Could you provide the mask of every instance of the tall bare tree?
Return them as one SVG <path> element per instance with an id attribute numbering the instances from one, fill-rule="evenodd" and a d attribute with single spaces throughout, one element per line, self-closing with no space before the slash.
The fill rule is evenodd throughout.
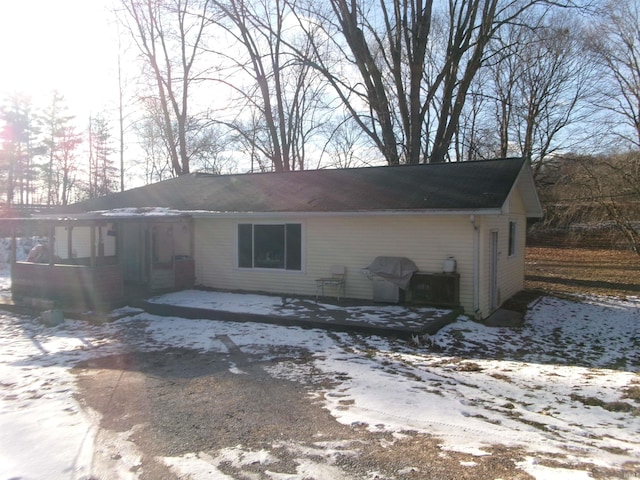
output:
<path id="1" fill-rule="evenodd" d="M 346 55 L 351 66 L 337 71 L 319 54 L 312 60 L 324 73 L 361 127 L 377 146 L 389 164 L 446 161 L 474 78 L 487 59 L 487 45 L 505 25 L 519 22 L 524 12 L 537 7 L 545 8 L 551 5 L 569 5 L 571 1 L 521 0 L 452 0 L 448 1 L 408 0 L 379 0 L 373 3 L 362 0 L 330 0 L 331 11 L 314 8 L 317 25 L 325 26 L 326 38 L 334 40 L 334 50 Z"/>
<path id="2" fill-rule="evenodd" d="M 493 141 L 486 137 L 482 140 L 496 147 L 489 155 L 504 157 L 512 155 L 522 156 L 532 160 L 536 174 L 557 151 L 572 149 L 585 139 L 571 128 L 582 122 L 582 130 L 589 111 L 588 106 L 594 94 L 593 69 L 589 56 L 584 54 L 584 29 L 580 21 L 564 12 L 550 13 L 530 11 L 523 19 L 522 24 L 509 25 L 502 29 L 501 35 L 490 43 L 488 50 L 491 60 L 484 66 L 482 74 L 474 83 L 476 91 L 480 92 L 484 99 L 482 107 L 470 115 L 471 121 L 490 126 L 497 138 Z M 468 148 L 483 150 L 477 144 Z"/>
<path id="3" fill-rule="evenodd" d="M 327 163 L 330 167 L 337 168 L 353 168 L 366 166 L 372 164 L 371 160 L 376 158 L 375 152 L 370 151 L 376 149 L 368 143 L 362 131 L 349 116 L 342 118 L 336 115 L 336 118 L 331 122 L 326 124 L 327 138 L 326 142 L 323 148 L 323 154 L 329 159 Z"/>
<path id="4" fill-rule="evenodd" d="M 169 179 L 172 175 L 172 169 L 165 137 L 162 132 L 162 118 L 154 115 L 145 115 L 134 124 L 134 128 L 139 140 L 139 145 L 143 154 L 140 162 L 137 166 L 141 168 L 144 175 L 144 180 L 147 184 Z"/>
<path id="5" fill-rule="evenodd" d="M 58 145 L 56 151 L 56 158 L 57 168 L 55 177 L 59 195 L 58 203 L 62 205 L 68 205 L 73 199 L 72 192 L 79 187 L 80 175 L 80 166 L 77 151 L 77 147 L 82 143 L 82 137 L 73 125 L 65 125 L 61 129 L 57 134 Z"/>
<path id="6" fill-rule="evenodd" d="M 167 140 L 166 143 L 174 175 L 180 175 L 189 173 L 190 146 L 188 142 L 188 123 L 193 116 L 191 109 L 192 91 L 201 76 L 211 65 L 201 66 L 195 65 L 202 52 L 201 48 L 205 38 L 205 28 L 209 20 L 210 0 L 121 0 L 122 8 L 119 13 L 120 20 L 133 38 L 143 59 L 145 71 L 149 73 L 162 113 L 162 131 Z"/>
<path id="7" fill-rule="evenodd" d="M 607 120 L 611 125 L 613 133 L 629 147 L 640 149 L 640 4 L 635 0 L 609 0 L 601 12 L 602 21 L 595 25 L 590 40 L 590 45 L 602 69 L 605 81 L 601 83 L 603 99 L 598 106 L 608 112 Z"/>
<path id="8" fill-rule="evenodd" d="M 241 113 L 225 124 L 234 130 L 247 150 L 252 150 L 268 161 L 269 167 L 277 171 L 301 170 L 306 168 L 306 150 L 313 136 L 319 135 L 326 111 L 323 104 L 324 90 L 318 74 L 307 62 L 300 61 L 294 52 L 301 51 L 308 57 L 310 44 L 295 21 L 296 0 L 215 0 L 215 4 L 223 15 L 215 23 L 225 31 L 230 44 L 225 43 L 225 50 L 217 49 L 216 54 L 225 60 L 231 80 L 219 79 L 233 90 L 234 104 Z"/>

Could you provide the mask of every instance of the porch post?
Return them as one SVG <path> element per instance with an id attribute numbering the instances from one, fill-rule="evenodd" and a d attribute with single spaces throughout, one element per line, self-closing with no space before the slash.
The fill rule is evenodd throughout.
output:
<path id="1" fill-rule="evenodd" d="M 98 251 L 97 255 L 101 260 L 104 256 L 104 243 L 102 227 L 102 223 L 99 223 L 98 226 Z"/>
<path id="2" fill-rule="evenodd" d="M 10 264 L 12 265 L 16 263 L 17 259 L 17 252 L 16 231 L 15 222 L 12 222 L 10 231 L 11 235 L 10 252 Z"/>
<path id="3" fill-rule="evenodd" d="M 73 257 L 73 247 L 72 236 L 73 226 L 71 222 L 67 222 L 67 256 L 70 262 Z"/>
<path id="4" fill-rule="evenodd" d="M 175 277 L 176 262 L 175 257 L 175 236 L 174 238 L 175 230 L 175 226 L 172 222 L 169 227 L 170 228 L 171 236 L 170 234 L 171 242 L 171 255 L 172 269 L 174 273 L 174 279 Z"/>
<path id="5" fill-rule="evenodd" d="M 190 251 L 189 252 L 189 256 L 191 260 L 196 260 L 194 259 L 195 245 L 195 229 L 194 222 L 193 218 L 189 218 L 187 222 L 188 228 L 189 226 L 190 242 L 189 247 Z"/>
<path id="6" fill-rule="evenodd" d="M 96 265 L 96 234 L 95 229 L 96 225 L 94 221 L 90 225 L 90 265 L 93 269 Z"/>
<path id="7" fill-rule="evenodd" d="M 49 265 L 54 265 L 55 261 L 55 224 L 49 226 L 48 234 L 48 238 L 49 258 Z"/>

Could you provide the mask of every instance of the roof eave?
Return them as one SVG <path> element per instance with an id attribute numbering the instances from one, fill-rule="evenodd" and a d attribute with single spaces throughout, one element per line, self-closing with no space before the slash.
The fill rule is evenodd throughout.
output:
<path id="1" fill-rule="evenodd" d="M 432 216 L 455 215 L 493 215 L 502 213 L 500 207 L 495 208 L 475 209 L 425 209 L 415 210 L 411 209 L 403 210 L 332 211 L 328 212 L 306 211 L 285 211 L 263 212 L 227 212 L 205 211 L 195 211 L 187 212 L 194 218 L 263 218 L 323 217 L 379 216 L 395 216 L 399 215 L 408 216 Z"/>

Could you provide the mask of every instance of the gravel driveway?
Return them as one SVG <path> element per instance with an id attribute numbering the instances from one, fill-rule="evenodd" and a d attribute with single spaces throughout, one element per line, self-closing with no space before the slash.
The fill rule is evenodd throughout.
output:
<path id="1" fill-rule="evenodd" d="M 215 465 L 211 475 L 227 474 L 210 478 L 257 479 L 459 479 L 532 478 L 514 466 L 519 453 L 513 449 L 493 452 L 491 456 L 479 457 L 442 450 L 435 439 L 410 431 L 400 434 L 370 432 L 362 425 L 345 426 L 337 422 L 319 403 L 325 387 L 344 379 L 324 377 L 314 370 L 310 355 L 304 350 L 276 349 L 267 356 L 246 355 L 227 338 L 222 337 L 230 349 L 228 354 L 180 349 L 119 354 L 83 362 L 74 371 L 78 379 L 81 403 L 101 414 L 99 438 L 101 470 L 116 472 L 134 471 L 141 479 L 167 479 L 180 478 L 167 460 L 197 451 L 204 465 Z M 304 371 L 304 381 L 284 380 L 269 373 L 281 369 Z M 119 432 L 127 440 L 123 443 L 114 440 Z M 139 456 L 126 455 L 133 449 L 139 451 Z"/>
<path id="2" fill-rule="evenodd" d="M 254 323 L 160 317 L 129 309 L 121 319 L 100 324 L 68 320 L 57 326 L 43 325 L 37 318 L 0 313 L 0 477 L 55 480 L 126 479 L 209 479 L 286 480 L 399 479 L 639 478 L 640 360 L 638 353 L 640 298 L 586 298 L 579 302 L 545 296 L 531 305 L 525 324 L 517 328 L 490 328 L 462 316 L 425 343 L 329 331 Z"/>

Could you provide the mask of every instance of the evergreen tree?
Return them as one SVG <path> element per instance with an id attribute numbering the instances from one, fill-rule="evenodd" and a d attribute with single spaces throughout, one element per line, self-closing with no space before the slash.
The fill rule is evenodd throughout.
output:
<path id="1" fill-rule="evenodd" d="M 108 122 L 101 114 L 90 119 L 89 132 L 90 155 L 89 156 L 89 197 L 93 198 L 109 194 L 118 190 L 118 171 L 111 156 L 113 149 L 111 145 L 111 136 Z"/>
<path id="2" fill-rule="evenodd" d="M 35 187 L 34 183 L 36 170 L 33 160 L 35 156 L 42 152 L 37 143 L 38 128 L 31 112 L 31 100 L 26 96 L 19 94 L 13 94 L 8 97 L 0 108 L 0 120 L 3 124 L 0 135 L 0 157 L 2 177 L 7 204 L 30 204 Z"/>
<path id="3" fill-rule="evenodd" d="M 46 148 L 46 161 L 42 166 L 43 182 L 47 192 L 47 205 L 53 205 L 60 204 L 65 205 L 69 202 L 71 190 L 75 183 L 76 175 L 78 169 L 76 151 L 82 140 L 81 136 L 71 124 L 75 116 L 67 114 L 68 108 L 64 103 L 64 96 L 55 90 L 52 95 L 52 100 L 49 106 L 44 112 L 41 121 L 44 131 L 44 138 L 43 143 Z"/>

